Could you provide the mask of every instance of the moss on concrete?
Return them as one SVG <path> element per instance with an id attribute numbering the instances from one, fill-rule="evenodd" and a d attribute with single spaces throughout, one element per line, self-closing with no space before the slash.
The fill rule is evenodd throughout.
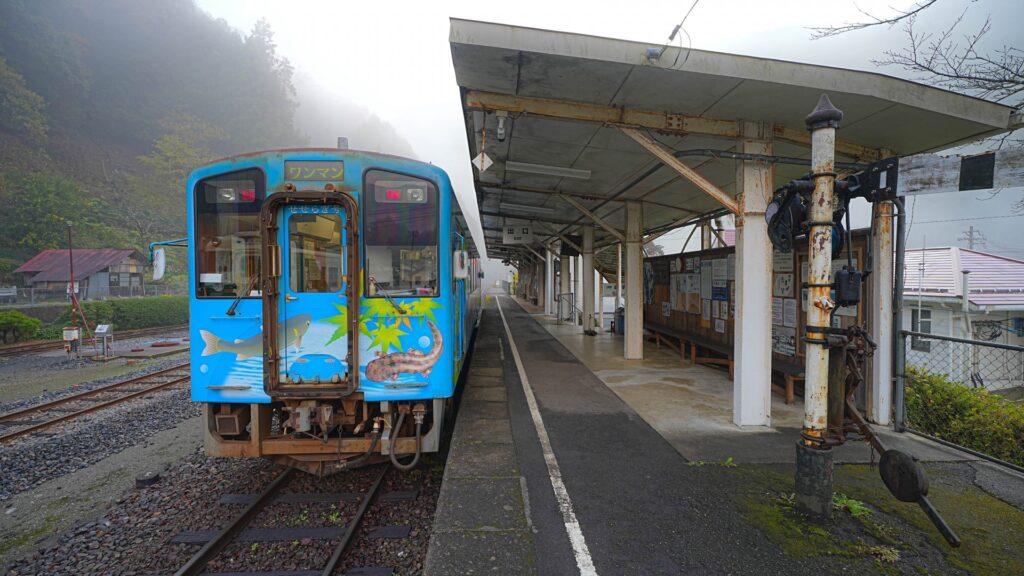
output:
<path id="1" fill-rule="evenodd" d="M 59 521 L 59 517 L 54 515 L 48 515 L 43 521 L 41 525 L 35 528 L 12 536 L 8 538 L 6 536 L 0 543 L 0 558 L 3 558 L 8 552 L 18 549 L 51 533 L 54 529 Z"/>
<path id="2" fill-rule="evenodd" d="M 943 552 L 948 563 L 978 576 L 1017 574 L 1024 574 L 1024 530 L 1024 512 L 994 497 L 970 483 L 957 482 L 947 470 L 927 468 L 931 483 L 929 499 L 964 542 L 959 548 L 950 548 L 917 504 L 900 502 L 891 496 L 879 478 L 877 470 L 865 465 L 843 465 L 836 469 L 836 487 L 856 498 L 866 501 L 879 510 L 897 517 L 922 531 L 936 547 Z"/>

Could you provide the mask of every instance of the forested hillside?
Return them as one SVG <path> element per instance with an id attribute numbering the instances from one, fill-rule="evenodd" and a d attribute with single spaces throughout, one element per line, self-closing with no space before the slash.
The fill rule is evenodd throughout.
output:
<path id="1" fill-rule="evenodd" d="M 193 167 L 212 158 L 252 150 L 306 144 L 293 122 L 297 103 L 290 64 L 277 54 L 271 29 L 264 21 L 243 35 L 195 7 L 191 0 L 2 0 L 0 8 L 0 275 L 42 249 L 64 245 L 66 220 L 73 221 L 77 246 L 143 248 L 152 240 L 185 236 L 184 178 Z"/>

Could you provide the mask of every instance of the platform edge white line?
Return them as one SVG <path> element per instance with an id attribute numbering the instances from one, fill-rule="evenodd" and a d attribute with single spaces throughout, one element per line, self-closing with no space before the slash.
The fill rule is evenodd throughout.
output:
<path id="1" fill-rule="evenodd" d="M 500 297 L 496 297 L 495 302 L 504 327 L 523 390 L 540 443 L 555 497 L 562 515 L 565 528 L 571 544 L 579 572 L 583 576 L 598 576 L 579 523 L 574 512 L 571 500 L 563 481 L 560 469 L 552 449 L 545 425 L 540 414 L 535 397 L 510 329 L 500 304 Z"/>

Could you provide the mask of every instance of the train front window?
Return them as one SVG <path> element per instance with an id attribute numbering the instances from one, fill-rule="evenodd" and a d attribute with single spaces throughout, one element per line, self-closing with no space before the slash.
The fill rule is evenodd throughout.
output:
<path id="1" fill-rule="evenodd" d="M 194 205 L 196 214 L 195 231 L 196 271 L 195 276 L 197 297 L 216 297 L 259 296 L 258 280 L 260 272 L 261 247 L 259 225 L 259 213 L 264 194 L 264 177 L 259 170 L 252 169 L 204 179 L 198 183 L 195 190 Z"/>
<path id="2" fill-rule="evenodd" d="M 431 182 L 409 176 L 375 170 L 366 173 L 363 195 L 364 226 L 363 233 L 365 260 L 365 294 L 369 296 L 436 296 L 439 290 L 438 279 L 439 197 L 437 187 Z"/>
<path id="3" fill-rule="evenodd" d="M 290 289 L 295 292 L 340 292 L 343 280 L 342 265 L 344 255 L 341 241 L 342 233 L 342 222 L 338 213 L 302 213 L 289 216 L 289 265 Z"/>

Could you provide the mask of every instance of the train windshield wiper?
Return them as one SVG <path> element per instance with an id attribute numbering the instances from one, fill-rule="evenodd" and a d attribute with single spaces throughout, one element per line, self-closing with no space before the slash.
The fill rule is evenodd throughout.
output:
<path id="1" fill-rule="evenodd" d="M 369 276 L 369 281 L 375 288 L 379 293 L 383 295 L 386 299 L 398 313 L 403 315 L 406 314 L 406 310 L 396 303 L 390 294 L 380 286 L 373 276 Z"/>
<path id="2" fill-rule="evenodd" d="M 236 313 L 236 309 L 242 297 L 250 294 L 252 289 L 258 276 L 254 275 L 250 277 L 245 290 L 238 293 L 226 313 L 227 316 L 234 316 Z"/>

